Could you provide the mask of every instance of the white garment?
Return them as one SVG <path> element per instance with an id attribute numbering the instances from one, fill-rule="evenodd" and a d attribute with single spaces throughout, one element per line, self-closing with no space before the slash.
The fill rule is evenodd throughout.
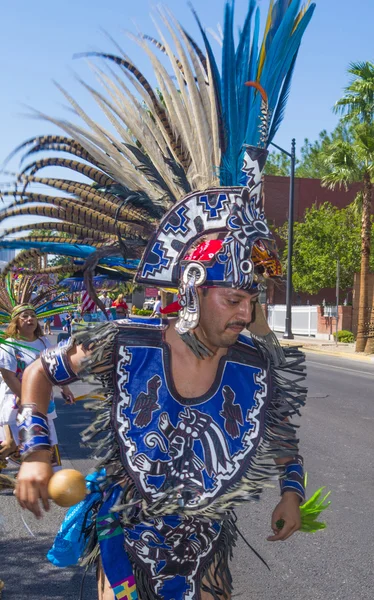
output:
<path id="1" fill-rule="evenodd" d="M 103 295 L 99 296 L 99 298 L 104 305 L 105 309 L 106 309 L 110 308 L 112 304 L 112 300 L 108 296 L 106 297 Z"/>
<path id="2" fill-rule="evenodd" d="M 28 348 L 15 347 L 4 345 L 0 346 L 0 369 L 5 369 L 16 374 L 18 379 L 22 380 L 23 373 L 28 366 L 37 359 L 41 351 L 52 346 L 48 338 L 43 336 L 32 342 L 17 340 Z M 13 426 L 15 426 L 18 409 L 16 405 L 16 398 L 14 394 L 5 382 L 0 376 L 0 425 L 9 424 L 13 430 Z M 56 418 L 55 403 L 52 395 L 50 404 L 48 410 L 48 420 Z M 8 337 L 8 341 L 18 341 Z"/>
<path id="3" fill-rule="evenodd" d="M 155 313 L 161 314 L 161 311 L 162 305 L 160 300 L 157 300 L 155 303 L 153 311 Z"/>

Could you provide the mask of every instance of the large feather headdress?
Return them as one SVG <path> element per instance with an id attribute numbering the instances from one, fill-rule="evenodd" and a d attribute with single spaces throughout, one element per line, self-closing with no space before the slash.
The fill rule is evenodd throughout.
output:
<path id="1" fill-rule="evenodd" d="M 217 63 L 211 43 L 197 16 L 196 20 L 203 40 L 201 47 L 167 10 L 159 11 L 158 39 L 142 34 L 131 38 L 148 56 L 156 81 L 154 86 L 118 46 L 116 53 L 89 53 L 95 63 L 91 65 L 101 85 L 100 91 L 82 82 L 109 122 L 109 128 L 95 122 L 65 90 L 60 89 L 83 124 L 42 116 L 62 129 L 65 134 L 35 137 L 17 148 L 30 161 L 19 175 L 15 189 L 5 191 L 3 195 L 14 197 L 13 203 L 0 213 L 1 221 L 25 214 L 57 219 L 57 221 L 16 226 L 5 230 L 0 245 L 15 244 L 23 250 L 66 254 L 85 261 L 89 273 L 97 266 L 121 271 L 127 277 L 134 273 L 148 243 L 170 211 L 175 223 L 180 200 L 208 189 L 235 188 L 248 184 L 248 173 L 242 172 L 246 146 L 265 149 L 274 137 L 282 120 L 301 39 L 315 8 L 315 4 L 302 5 L 301 0 L 271 0 L 264 33 L 260 41 L 259 10 L 254 0 L 250 0 L 246 17 L 237 42 L 234 36 L 234 2 L 226 3 L 222 36 L 222 65 Z M 54 230 L 54 238 L 29 235 L 9 241 L 9 236 L 36 228 Z M 40 173 L 49 166 L 72 171 L 75 176 L 47 177 Z M 100 57 L 107 70 L 95 64 Z M 40 152 L 48 154 L 37 160 L 33 158 Z M 83 175 L 82 181 L 76 182 L 77 174 Z M 178 261 L 184 252 L 178 248 Z M 40 186 L 49 191 L 40 194 Z"/>
<path id="2" fill-rule="evenodd" d="M 5 325 L 18 316 L 25 310 L 33 310 L 39 319 L 62 313 L 76 308 L 75 304 L 66 304 L 65 292 L 57 286 L 46 284 L 45 278 L 40 275 L 28 275 L 21 272 L 11 272 L 0 279 L 0 325 Z M 57 302 L 57 306 L 52 305 Z"/>

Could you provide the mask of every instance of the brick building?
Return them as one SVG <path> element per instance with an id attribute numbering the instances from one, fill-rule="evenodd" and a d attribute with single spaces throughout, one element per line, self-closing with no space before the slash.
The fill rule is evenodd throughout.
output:
<path id="1" fill-rule="evenodd" d="M 320 205 L 327 201 L 340 208 L 344 208 L 353 201 L 361 187 L 360 183 L 352 184 L 347 191 L 338 189 L 333 191 L 321 186 L 321 181 L 317 179 L 295 178 L 294 215 L 295 221 L 302 221 L 306 209 L 311 207 L 315 204 Z M 288 219 L 288 211 L 290 178 L 265 175 L 264 182 L 264 204 L 266 217 L 271 227 L 276 228 L 284 224 Z M 324 298 L 328 304 L 335 302 L 335 289 L 322 289 L 317 295 L 311 295 L 294 292 L 293 304 L 321 304 Z M 272 304 L 285 304 L 285 284 L 282 286 L 276 286 L 270 285 L 268 291 L 268 301 Z M 348 291 L 348 300 L 352 302 L 352 294 Z"/>

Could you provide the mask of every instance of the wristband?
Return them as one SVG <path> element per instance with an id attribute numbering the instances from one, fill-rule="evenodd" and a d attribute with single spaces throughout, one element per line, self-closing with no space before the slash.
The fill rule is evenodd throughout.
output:
<path id="1" fill-rule="evenodd" d="M 304 470 L 303 465 L 303 458 L 299 455 L 297 455 L 288 463 L 284 465 L 284 473 L 280 479 L 280 490 L 282 495 L 286 492 L 293 492 L 297 494 L 302 500 L 305 500 Z"/>
<path id="2" fill-rule="evenodd" d="M 19 448 L 22 460 L 34 452 L 41 450 L 50 450 L 51 448 L 47 416 L 39 412 L 35 404 L 26 404 L 21 407 L 17 417 L 17 422 L 20 444 Z"/>
<path id="3" fill-rule="evenodd" d="M 71 339 L 61 341 L 56 347 L 44 350 L 40 356 L 41 362 L 48 380 L 54 385 L 63 386 L 78 380 L 78 378 L 71 368 L 69 362 L 67 354 L 73 343 Z"/>

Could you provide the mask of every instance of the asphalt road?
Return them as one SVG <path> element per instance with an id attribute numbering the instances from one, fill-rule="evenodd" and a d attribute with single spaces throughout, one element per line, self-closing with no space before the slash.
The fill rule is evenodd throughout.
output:
<path id="1" fill-rule="evenodd" d="M 238 512 L 240 529 L 245 537 L 267 561 L 270 567 L 270 573 L 241 540 L 236 547 L 232 569 L 235 585 L 235 598 L 245 600 L 371 600 L 374 594 L 373 569 L 373 486 L 374 365 L 309 353 L 307 357 L 309 394 L 307 406 L 304 410 L 300 434 L 302 439 L 301 451 L 305 458 L 309 479 L 309 492 L 323 484 L 332 490 L 332 507 L 326 516 L 328 529 L 313 535 L 298 533 L 285 543 L 270 543 L 265 540 L 269 534 L 271 513 L 278 500 L 277 489 L 268 490 L 261 501 L 241 508 Z M 7 584 L 1 600 L 78 600 L 83 570 L 76 568 L 58 569 L 49 564 L 44 557 L 65 511 L 55 506 L 41 522 L 17 508 L 13 496 L 1 494 L 0 499 L 0 576 Z M 64 466 L 76 468 L 86 473 L 92 465 L 88 451 L 80 447 L 79 433 L 90 420 L 90 415 L 79 405 L 67 407 L 58 402 L 57 428 L 61 444 Z M 88 573 L 82 600 L 96 598 L 94 575 Z M 75 384 L 75 395 L 83 394 L 88 388 L 82 384 Z M 33 534 L 29 533 L 22 521 L 22 515 Z"/>

